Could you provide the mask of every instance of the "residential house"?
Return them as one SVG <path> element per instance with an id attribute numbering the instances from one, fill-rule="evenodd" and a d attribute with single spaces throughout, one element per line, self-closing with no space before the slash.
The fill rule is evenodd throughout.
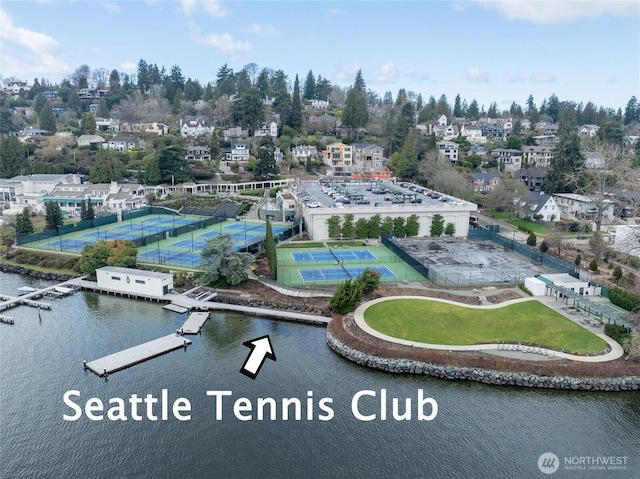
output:
<path id="1" fill-rule="evenodd" d="M 536 130 L 546 135 L 557 135 L 559 131 L 559 126 L 557 123 L 553 124 L 551 124 L 544 122 L 539 122 L 537 123 L 536 124 Z"/>
<path id="2" fill-rule="evenodd" d="M 192 146 L 187 148 L 187 152 L 186 159 L 189 161 L 199 161 L 197 162 L 210 161 L 211 159 L 211 149 L 206 146 Z"/>
<path id="3" fill-rule="evenodd" d="M 92 88 L 80 88 L 77 92 L 79 99 L 84 100 L 94 99 L 105 98 L 109 96 L 109 90 L 104 89 Z"/>
<path id="4" fill-rule="evenodd" d="M 532 137 L 536 145 L 544 145 L 551 146 L 555 145 L 559 142 L 559 138 L 555 135 L 537 135 Z"/>
<path id="5" fill-rule="evenodd" d="M 499 124 L 484 124 L 480 125 L 482 136 L 495 139 L 501 141 L 505 141 L 505 131 L 503 125 Z"/>
<path id="6" fill-rule="evenodd" d="M 250 155 L 251 144 L 247 142 L 236 141 L 231 143 L 231 150 L 226 154 L 225 159 L 226 166 L 229 167 L 233 164 L 237 163 L 240 167 L 244 167 L 249 159 Z"/>
<path id="7" fill-rule="evenodd" d="M 148 122 L 144 123 L 123 123 L 120 127 L 120 132 L 133 133 L 145 133 L 158 136 L 163 136 L 169 133 L 169 126 L 163 123 L 159 122 Z"/>
<path id="8" fill-rule="evenodd" d="M 345 144 L 340 142 L 335 142 L 328 145 L 322 153 L 323 163 L 329 167 L 329 171 L 334 175 L 350 175 L 353 170 L 354 152 L 354 146 Z"/>
<path id="9" fill-rule="evenodd" d="M 425 123 L 420 123 L 415 126 L 415 129 L 419 136 L 427 136 L 430 134 L 429 131 L 429 125 Z"/>
<path id="10" fill-rule="evenodd" d="M 96 135 L 82 135 L 78 137 L 77 142 L 78 147 L 89 147 L 95 144 L 99 149 L 106 140 L 102 136 Z"/>
<path id="11" fill-rule="evenodd" d="M 3 90 L 3 93 L 10 95 L 16 95 L 23 91 L 28 91 L 32 88 L 29 86 L 27 81 L 9 81 Z"/>
<path id="12" fill-rule="evenodd" d="M 561 210 L 553 196 L 546 194 L 542 192 L 530 191 L 527 197 L 520 202 L 520 216 L 527 219 L 554 222 L 559 222 L 561 215 Z"/>
<path id="13" fill-rule="evenodd" d="M 523 164 L 533 167 L 540 167 L 545 168 L 549 167 L 554 154 L 554 146 L 540 145 L 534 145 L 532 146 L 522 146 L 522 158 Z"/>
<path id="14" fill-rule="evenodd" d="M 539 167 L 535 168 L 531 168 L 521 169 L 513 173 L 513 178 L 523 182 L 527 186 L 529 190 L 534 191 L 542 191 L 544 188 L 544 184 L 548 169 L 543 167 Z"/>
<path id="15" fill-rule="evenodd" d="M 96 129 L 104 131 L 110 131 L 116 133 L 118 133 L 120 129 L 120 125 L 119 120 L 110 118 L 109 119 L 98 117 L 96 119 Z"/>
<path id="16" fill-rule="evenodd" d="M 447 115 L 442 114 L 437 120 L 437 124 L 440 126 L 446 126 L 448 123 L 448 118 L 445 116 Z"/>
<path id="17" fill-rule="evenodd" d="M 491 154 L 498 163 L 498 168 L 504 173 L 512 173 L 520 169 L 522 165 L 522 151 L 517 149 L 498 148 L 498 149 L 491 150 Z"/>
<path id="18" fill-rule="evenodd" d="M 305 105 L 305 109 L 312 110 L 325 110 L 329 109 L 330 105 L 328 100 L 311 99 L 309 103 Z"/>
<path id="19" fill-rule="evenodd" d="M 450 141 L 437 141 L 436 144 L 436 148 L 440 157 L 448 159 L 452 163 L 457 163 L 459 158 L 458 156 L 459 148 L 457 144 Z"/>
<path id="20" fill-rule="evenodd" d="M 476 144 L 486 144 L 487 138 L 483 136 L 481 127 L 477 125 L 463 125 L 460 130 L 460 135 L 466 138 L 469 143 Z"/>
<path id="21" fill-rule="evenodd" d="M 291 154 L 292 158 L 302 163 L 306 162 L 307 159 L 315 160 L 319 156 L 317 147 L 309 145 L 299 145 L 291 148 Z"/>
<path id="22" fill-rule="evenodd" d="M 607 187 L 605 187 L 605 192 L 614 203 L 614 212 L 615 216 L 625 219 L 640 216 L 640 188 L 634 189 Z"/>
<path id="23" fill-rule="evenodd" d="M 474 186 L 474 192 L 486 192 L 493 191 L 501 182 L 501 178 L 499 174 L 495 173 L 473 173 L 472 175 Z"/>
<path id="24" fill-rule="evenodd" d="M 355 170 L 366 173 L 376 170 L 381 170 L 385 168 L 384 163 L 384 149 L 380 145 L 365 143 L 354 143 L 355 157 Z"/>
<path id="25" fill-rule="evenodd" d="M 598 131 L 601 128 L 597 125 L 591 124 L 586 124 L 588 125 L 583 125 L 578 128 L 578 135 L 582 137 L 587 137 L 591 138 L 597 135 Z"/>
<path id="26" fill-rule="evenodd" d="M 42 138 L 48 134 L 49 132 L 45 130 L 29 126 L 23 130 L 19 131 L 18 136 L 21 141 L 27 141 L 27 139 L 38 138 Z"/>
<path id="27" fill-rule="evenodd" d="M 210 134 L 214 131 L 215 127 L 208 125 L 206 120 L 203 118 L 197 117 L 195 118 L 190 118 L 180 119 L 179 125 L 181 136 L 185 138 L 188 137 L 196 137 L 204 135 Z"/>
<path id="28" fill-rule="evenodd" d="M 434 125 L 432 131 L 436 136 L 441 138 L 446 141 L 449 141 L 459 136 L 459 129 L 457 125 Z"/>
<path id="29" fill-rule="evenodd" d="M 254 130 L 254 136 L 259 137 L 271 136 L 273 138 L 277 138 L 278 134 L 278 126 L 275 121 L 271 121 L 268 125 L 266 123 L 261 126 L 261 128 Z"/>
<path id="30" fill-rule="evenodd" d="M 296 209 L 297 203 L 295 198 L 289 190 L 285 190 L 283 191 L 277 191 L 276 196 L 276 204 L 282 209 L 283 213 L 283 221 L 293 221 L 296 217 Z"/>
<path id="31" fill-rule="evenodd" d="M 527 119 L 522 119 L 521 121 L 520 119 L 521 128 L 524 130 L 530 130 L 531 128 L 531 121 Z"/>
<path id="32" fill-rule="evenodd" d="M 592 169 L 601 169 L 605 167 L 605 161 L 600 153 L 596 152 L 584 151 L 583 155 L 585 158 L 584 167 Z"/>
<path id="33" fill-rule="evenodd" d="M 107 143 L 103 143 L 103 149 L 115 150 L 122 152 L 127 151 L 131 151 L 137 148 L 144 150 L 145 145 L 144 141 L 134 136 L 130 135 L 117 135 L 110 139 Z"/>
<path id="34" fill-rule="evenodd" d="M 594 220 L 598 217 L 599 207 L 599 202 L 585 195 L 570 193 L 557 193 L 553 195 L 561 211 L 562 217 L 568 219 Z M 603 222 L 607 223 L 613 220 L 614 216 L 614 202 L 605 198 L 602 202 L 602 216 Z"/>
<path id="35" fill-rule="evenodd" d="M 244 129 L 240 126 L 236 126 L 230 128 L 223 131 L 223 138 L 227 141 L 231 141 L 249 137 L 248 136 L 248 130 Z"/>
<path id="36" fill-rule="evenodd" d="M 33 175 L 23 175 L 17 176 L 7 179 L 0 180 L 0 197 L 5 207 L 14 208 L 20 208 L 29 207 L 34 212 L 38 213 L 44 211 L 43 198 L 50 193 L 57 187 L 61 185 L 79 185 L 83 182 L 81 176 L 76 174 L 35 174 Z"/>
<path id="37" fill-rule="evenodd" d="M 471 145 L 467 153 L 467 157 L 468 156 L 476 155 L 481 157 L 482 158 L 482 162 L 484 165 L 486 157 L 486 152 L 483 147 L 478 144 L 474 144 L 472 145 Z"/>
<path id="38" fill-rule="evenodd" d="M 628 135 L 624 137 L 624 139 L 625 145 L 629 146 L 633 146 L 634 145 L 640 140 L 640 136 L 636 135 Z"/>

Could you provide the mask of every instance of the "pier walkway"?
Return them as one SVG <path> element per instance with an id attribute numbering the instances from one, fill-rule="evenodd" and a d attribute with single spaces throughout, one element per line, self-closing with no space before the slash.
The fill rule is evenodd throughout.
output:
<path id="1" fill-rule="evenodd" d="M 188 318 L 183 325 L 179 330 L 180 334 L 198 334 L 201 330 L 202 327 L 209 317 L 209 312 L 193 312 Z"/>
<path id="2" fill-rule="evenodd" d="M 186 348 L 191 342 L 191 341 L 177 334 L 171 334 L 113 354 L 88 362 L 85 361 L 84 368 L 90 370 L 99 376 L 105 376 L 116 371 L 120 370 L 183 347 Z"/>

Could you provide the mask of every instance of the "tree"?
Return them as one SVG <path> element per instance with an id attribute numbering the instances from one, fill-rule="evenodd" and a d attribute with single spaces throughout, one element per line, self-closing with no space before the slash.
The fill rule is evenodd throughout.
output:
<path id="1" fill-rule="evenodd" d="M 234 122 L 241 125 L 252 133 L 255 130 L 261 127 L 265 120 L 264 106 L 259 91 L 255 88 L 250 88 L 237 98 L 231 105 L 231 113 Z"/>
<path id="2" fill-rule="evenodd" d="M 594 258 L 590 261 L 589 266 L 589 270 L 594 271 L 592 272 L 597 272 L 598 268 L 598 264 L 595 258 Z"/>
<path id="3" fill-rule="evenodd" d="M 336 215 L 332 215 L 334 216 L 329 217 L 326 221 L 328 228 L 328 234 L 329 238 L 336 239 L 340 237 L 341 233 L 341 217 Z"/>
<path id="4" fill-rule="evenodd" d="M 381 224 L 380 229 L 381 233 L 387 236 L 390 236 L 393 232 L 393 220 L 391 217 L 387 216 L 388 217 L 385 217 Z"/>
<path id="5" fill-rule="evenodd" d="M 549 249 L 549 245 L 546 240 L 543 240 L 540 245 L 539 248 L 542 253 L 546 253 Z"/>
<path id="6" fill-rule="evenodd" d="M 155 185 L 160 183 L 161 174 L 157 155 L 153 155 L 147 158 L 145 165 L 144 180 L 147 185 Z"/>
<path id="7" fill-rule="evenodd" d="M 46 101 L 41 110 L 39 120 L 39 124 L 40 128 L 47 131 L 51 135 L 55 134 L 57 130 L 56 119 L 51 107 L 50 102 Z"/>
<path id="8" fill-rule="evenodd" d="M 435 237 L 439 237 L 443 234 L 444 230 L 444 220 L 443 216 L 439 214 L 435 214 L 432 219 L 432 223 L 430 229 L 430 236 Z"/>
<path id="9" fill-rule="evenodd" d="M 86 216 L 85 220 L 91 220 L 95 219 L 95 212 L 93 204 L 91 198 L 87 198 Z"/>
<path id="10" fill-rule="evenodd" d="M 527 245 L 534 247 L 536 246 L 537 242 L 537 238 L 534 232 L 532 231 L 530 231 L 530 232 L 527 239 Z"/>
<path id="11" fill-rule="evenodd" d="M 276 178 L 278 174 L 278 169 L 276 165 L 275 154 L 275 147 L 272 137 L 268 135 L 261 139 L 258 149 L 257 163 L 253 173 L 255 178 L 259 180 L 266 180 Z"/>
<path id="12" fill-rule="evenodd" d="M 34 230 L 33 224 L 31 220 L 31 213 L 29 208 L 25 207 L 22 212 L 22 213 L 17 216 L 16 219 L 15 233 L 18 235 L 24 235 L 33 234 Z"/>
<path id="13" fill-rule="evenodd" d="M 367 237 L 370 238 L 379 238 L 380 234 L 381 222 L 381 218 L 379 214 L 375 214 L 370 218 L 368 222 L 368 226 Z"/>
<path id="14" fill-rule="evenodd" d="M 351 213 L 349 213 L 345 215 L 344 214 L 344 218 L 341 229 L 342 237 L 346 239 L 350 239 L 354 237 L 355 228 L 354 223 L 354 215 Z"/>
<path id="15" fill-rule="evenodd" d="M 359 239 L 368 238 L 369 224 L 366 218 L 359 218 L 355 224 L 355 238 Z"/>
<path id="16" fill-rule="evenodd" d="M 459 118 L 463 116 L 463 112 L 461 104 L 461 99 L 459 94 L 457 94 L 454 101 L 453 116 Z"/>
<path id="17" fill-rule="evenodd" d="M 47 202 L 45 210 L 45 219 L 46 221 L 45 230 L 56 230 L 58 226 L 63 225 L 64 222 L 61 210 L 59 204 L 56 202 Z"/>
<path id="18" fill-rule="evenodd" d="M 305 80 L 303 91 L 303 99 L 310 100 L 315 99 L 315 89 L 316 83 L 315 78 L 312 71 L 310 69 Z"/>
<path id="19" fill-rule="evenodd" d="M 115 240 L 106 242 L 108 254 L 107 259 L 107 265 L 110 266 L 129 268 L 136 266 L 137 256 L 137 248 L 134 242 L 127 240 Z"/>
<path id="20" fill-rule="evenodd" d="M 613 278 L 616 280 L 616 286 L 618 286 L 621 278 L 623 277 L 623 272 L 620 266 L 618 265 L 616 265 L 612 273 Z"/>
<path id="21" fill-rule="evenodd" d="M 197 281 L 202 285 L 207 285 L 217 281 L 220 277 L 224 278 L 229 285 L 237 285 L 244 281 L 248 278 L 248 268 L 254 258 L 252 254 L 244 252 L 236 251 L 233 245 L 232 239 L 229 234 L 222 234 L 208 240 L 201 253 L 203 260 L 200 266 L 202 273 Z"/>
<path id="22" fill-rule="evenodd" d="M 640 122 L 640 106 L 634 94 L 627 104 L 625 108 L 623 120 L 625 126 L 635 122 Z"/>
<path id="23" fill-rule="evenodd" d="M 28 164 L 26 160 L 26 149 L 24 144 L 20 142 L 15 135 L 9 135 L 0 137 L 0 178 L 9 178 L 26 173 Z"/>
<path id="24" fill-rule="evenodd" d="M 370 294 L 378 288 L 380 281 L 380 276 L 378 272 L 370 268 L 366 268 L 361 275 L 357 277 L 356 281 L 361 285 L 363 295 Z"/>
<path id="25" fill-rule="evenodd" d="M 80 269 L 83 273 L 88 274 L 94 273 L 96 269 L 106 266 L 109 253 L 107 246 L 107 242 L 103 240 L 99 240 L 93 245 L 86 245 L 81 252 L 80 261 Z"/>
<path id="26" fill-rule="evenodd" d="M 191 180 L 191 169 L 186 157 L 186 150 L 180 145 L 170 145 L 162 148 L 157 155 L 158 166 L 160 173 L 160 182 L 164 182 L 173 184 Z"/>
<path id="27" fill-rule="evenodd" d="M 87 210 L 85 199 L 83 198 L 80 203 L 80 217 L 81 221 L 87 220 L 86 219 L 86 208 Z"/>
<path id="28" fill-rule="evenodd" d="M 445 228 L 444 230 L 444 234 L 448 236 L 452 236 L 454 235 L 456 230 L 455 228 L 455 224 L 451 222 L 447 223 Z"/>
<path id="29" fill-rule="evenodd" d="M 275 72 L 271 78 L 270 91 L 274 101 L 273 102 L 272 107 L 273 111 L 279 115 L 281 119 L 285 121 L 289 116 L 291 108 L 291 97 L 288 90 L 288 77 L 281 69 Z"/>
<path id="30" fill-rule="evenodd" d="M 406 229 L 405 218 L 401 217 L 396 217 L 393 221 L 393 231 L 396 237 L 400 238 L 404 238 L 406 235 Z"/>
<path id="31" fill-rule="evenodd" d="M 405 232 L 407 237 L 413 237 L 418 236 L 420 224 L 419 223 L 419 217 L 415 214 L 411 214 L 406 220 Z"/>
<path id="32" fill-rule="evenodd" d="M 294 83 L 294 87 L 293 94 L 291 102 L 291 107 L 289 115 L 287 119 L 287 125 L 295 130 L 299 130 L 302 124 L 302 99 L 301 101 L 299 82 L 298 75 L 296 75 Z"/>
<path id="33" fill-rule="evenodd" d="M 344 125 L 357 131 L 368 124 L 369 116 L 364 82 L 361 70 L 358 70 L 353 87 L 347 93 L 345 106 L 342 119 Z"/>
<path id="34" fill-rule="evenodd" d="M 82 124 L 82 129 L 83 133 L 87 135 L 91 135 L 95 134 L 97 128 L 96 123 L 95 117 L 90 113 L 88 112 L 83 115 Z"/>
<path id="35" fill-rule="evenodd" d="M 277 257 L 276 246 L 271 224 L 267 219 L 266 226 L 265 240 L 266 256 L 270 270 L 270 278 L 277 281 Z"/>
<path id="36" fill-rule="evenodd" d="M 555 149 L 554 157 L 549 168 L 545 182 L 545 189 L 547 193 L 571 193 L 575 191 L 576 187 L 583 184 L 583 180 L 580 176 L 576 176 L 574 172 L 582 172 L 585 159 L 581 152 L 580 143 L 577 133 L 572 132 L 563 136 Z"/>
<path id="37" fill-rule="evenodd" d="M 94 162 L 90 168 L 89 178 L 92 183 L 109 183 L 112 181 L 120 181 L 123 177 L 126 169 L 119 157 L 119 154 L 113 150 L 99 150 L 96 155 Z"/>
<path id="38" fill-rule="evenodd" d="M 346 314 L 354 310 L 356 305 L 362 300 L 362 284 L 357 282 L 356 280 L 348 279 L 341 283 L 338 289 L 330 300 L 330 306 L 332 310 L 340 314 Z"/>
<path id="39" fill-rule="evenodd" d="M 528 190 L 525 184 L 517 180 L 503 177 L 501 182 L 491 191 L 485 197 L 484 205 L 486 208 L 500 212 L 507 212 L 509 215 L 509 220 L 515 214 L 519 212 L 522 200 L 528 196 Z"/>

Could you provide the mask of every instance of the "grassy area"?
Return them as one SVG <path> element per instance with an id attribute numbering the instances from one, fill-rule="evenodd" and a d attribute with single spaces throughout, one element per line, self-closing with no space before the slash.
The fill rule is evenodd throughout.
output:
<path id="1" fill-rule="evenodd" d="M 70 269 L 58 268 L 44 267 L 36 265 L 30 264 L 21 263 L 3 258 L 0 258 L 0 263 L 3 264 L 22 267 L 46 273 L 65 274 L 75 276 L 79 274 L 79 273 Z"/>
<path id="2" fill-rule="evenodd" d="M 433 301 L 416 299 L 395 299 L 381 302 L 371 306 L 364 313 L 365 320 L 369 326 L 387 335 L 407 340 L 434 344 L 465 345 L 494 342 L 522 343 L 582 354 L 594 354 L 606 348 L 605 341 L 544 305 L 536 301 L 513 304 L 502 308 L 482 310 Z"/>
<path id="3" fill-rule="evenodd" d="M 354 240 L 352 241 L 339 241 L 327 242 L 327 245 L 331 247 L 356 247 L 363 246 L 366 244 L 361 240 Z"/>
<path id="4" fill-rule="evenodd" d="M 487 210 L 483 212 L 484 214 L 498 220 L 507 221 L 509 218 L 509 213 L 505 212 L 499 212 L 491 210 Z"/>
<path id="5" fill-rule="evenodd" d="M 307 248 L 323 248 L 325 243 L 319 242 L 291 242 L 284 244 L 278 245 L 278 249 L 286 249 Z"/>
<path id="6" fill-rule="evenodd" d="M 548 232 L 548 228 L 543 224 L 537 223 L 522 219 L 514 219 L 510 223 L 517 227 L 523 227 L 533 231 L 537 236 L 546 236 Z"/>

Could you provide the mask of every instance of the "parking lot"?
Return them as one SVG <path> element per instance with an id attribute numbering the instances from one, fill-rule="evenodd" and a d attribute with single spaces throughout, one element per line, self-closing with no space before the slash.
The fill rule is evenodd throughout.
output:
<path id="1" fill-rule="evenodd" d="M 443 204 L 461 205 L 466 203 L 458 199 L 450 197 L 420 186 L 407 183 L 394 183 L 387 181 L 362 181 L 324 180 L 323 181 L 305 182 L 297 193 L 298 199 L 311 208 L 328 207 L 347 208 L 361 206 L 396 206 L 416 204 L 434 205 Z"/>

